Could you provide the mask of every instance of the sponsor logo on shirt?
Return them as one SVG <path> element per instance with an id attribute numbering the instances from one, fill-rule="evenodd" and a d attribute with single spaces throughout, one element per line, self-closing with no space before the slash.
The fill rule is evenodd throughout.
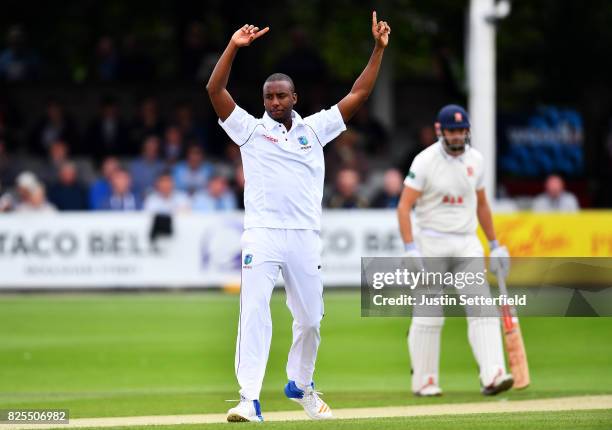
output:
<path id="1" fill-rule="evenodd" d="M 252 268 L 253 255 L 251 254 L 246 254 L 244 257 L 243 264 L 243 268 L 248 269 Z"/>
<path id="2" fill-rule="evenodd" d="M 445 195 L 442 199 L 442 203 L 445 204 L 455 205 L 459 204 L 463 204 L 463 197 L 461 196 L 455 196 Z"/>
<path id="3" fill-rule="evenodd" d="M 264 138 L 273 143 L 278 143 L 278 139 L 275 138 L 271 136 L 264 134 Z"/>

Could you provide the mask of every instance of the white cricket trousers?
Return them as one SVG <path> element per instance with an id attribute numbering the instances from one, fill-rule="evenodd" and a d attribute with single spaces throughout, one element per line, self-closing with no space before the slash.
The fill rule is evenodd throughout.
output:
<path id="1" fill-rule="evenodd" d="M 439 364 L 441 331 L 444 321 L 443 308 L 440 306 L 435 309 L 428 307 L 426 316 L 420 316 L 425 309 L 415 306 L 408 338 L 408 345 L 412 363 L 412 391 L 417 392 L 429 385 L 439 385 Z M 467 306 L 466 310 L 468 322 L 468 339 L 480 370 L 479 374 L 482 385 L 486 386 L 494 382 L 495 378 L 505 373 L 505 365 L 499 317 L 479 316 L 479 308 Z M 480 242 L 475 234 L 443 234 L 425 231 L 416 237 L 417 246 L 424 257 L 437 257 L 436 262 L 444 266 L 445 257 L 472 257 L 461 270 L 469 272 L 482 272 L 484 268 L 484 251 Z M 487 285 L 486 295 L 491 295 Z M 446 266 L 443 270 L 450 270 Z"/>
<path id="2" fill-rule="evenodd" d="M 268 358 L 272 334 L 272 323 L 270 309 L 270 299 L 278 274 L 282 271 L 287 299 L 287 305 L 293 317 L 293 341 L 289 352 L 286 370 L 288 379 L 305 386 L 312 382 L 317 352 L 320 342 L 320 322 L 324 313 L 323 300 L 323 287 L 320 275 L 321 261 L 321 243 L 318 231 L 310 230 L 252 228 L 244 231 L 241 241 L 242 251 L 242 271 L 240 297 L 240 311 L 235 360 L 235 369 L 241 395 L 250 400 L 259 399 Z"/>

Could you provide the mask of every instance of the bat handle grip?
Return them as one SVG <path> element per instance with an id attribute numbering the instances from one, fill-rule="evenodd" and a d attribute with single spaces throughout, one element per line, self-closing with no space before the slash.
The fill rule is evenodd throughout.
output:
<path id="1" fill-rule="evenodd" d="M 506 282 L 502 272 L 498 271 L 496 274 L 498 285 L 500 292 L 503 295 L 508 295 L 507 287 L 506 286 Z"/>
<path id="2" fill-rule="evenodd" d="M 503 305 L 502 308 L 502 316 L 505 328 L 508 330 L 512 329 L 514 325 L 514 319 L 515 315 L 513 311 L 509 305 Z M 505 279 L 502 272 L 498 271 L 496 275 L 500 292 L 501 295 L 508 296 L 508 293 Z"/>

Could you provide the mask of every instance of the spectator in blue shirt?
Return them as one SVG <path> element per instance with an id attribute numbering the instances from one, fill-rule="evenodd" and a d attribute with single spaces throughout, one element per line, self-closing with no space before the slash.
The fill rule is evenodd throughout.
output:
<path id="1" fill-rule="evenodd" d="M 131 178 L 129 174 L 126 170 L 119 168 L 111 175 L 111 193 L 103 203 L 103 210 L 120 211 L 133 211 L 141 208 L 140 202 L 131 190 Z"/>
<path id="2" fill-rule="evenodd" d="M 159 137 L 153 135 L 146 137 L 142 145 L 142 152 L 140 157 L 129 164 L 129 172 L 132 178 L 133 185 L 132 190 L 138 199 L 142 200 L 154 189 L 157 178 L 165 169 L 164 163 L 159 158 L 160 147 L 161 143 Z"/>
<path id="3" fill-rule="evenodd" d="M 117 158 L 113 156 L 106 157 L 102 163 L 101 170 L 102 176 L 95 181 L 90 187 L 89 193 L 90 203 L 90 207 L 94 210 L 98 210 L 103 209 L 104 202 L 107 201 L 111 194 L 111 178 L 114 172 L 120 168 L 119 162 Z"/>
<path id="4" fill-rule="evenodd" d="M 222 211 L 233 210 L 237 208 L 236 198 L 229 186 L 227 178 L 217 174 L 212 177 L 208 182 L 206 189 L 198 192 L 193 196 L 192 208 L 194 211 L 207 212 Z"/>
<path id="5" fill-rule="evenodd" d="M 204 152 L 199 145 L 194 144 L 188 147 L 186 157 L 186 161 L 181 162 L 176 165 L 173 170 L 173 175 L 177 190 L 178 189 L 191 194 L 206 187 L 207 183 L 212 175 L 214 170 L 213 164 L 205 160 Z"/>

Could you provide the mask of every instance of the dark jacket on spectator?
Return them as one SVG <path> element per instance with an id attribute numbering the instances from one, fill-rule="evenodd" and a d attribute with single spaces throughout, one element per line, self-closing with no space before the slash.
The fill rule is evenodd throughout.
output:
<path id="1" fill-rule="evenodd" d="M 382 191 L 376 195 L 372 201 L 371 207 L 376 208 L 397 208 L 399 201 L 400 195 L 390 195 Z"/>
<path id="2" fill-rule="evenodd" d="M 50 201 L 61 211 L 68 211 L 85 210 L 89 209 L 89 196 L 86 188 L 80 184 L 64 185 L 65 184 L 56 183 L 49 188 L 48 196 Z"/>

